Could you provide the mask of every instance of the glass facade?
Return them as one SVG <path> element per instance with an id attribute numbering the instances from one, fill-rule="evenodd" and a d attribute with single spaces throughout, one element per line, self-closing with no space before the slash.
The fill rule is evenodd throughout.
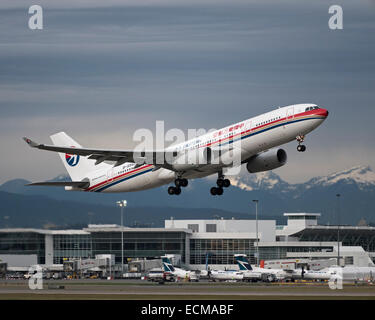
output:
<path id="1" fill-rule="evenodd" d="M 238 254 L 242 253 L 247 255 L 251 263 L 255 263 L 254 254 L 255 250 L 254 245 L 254 239 L 190 239 L 190 264 L 206 264 L 206 257 L 208 254 L 208 264 L 235 264 L 234 254 Z"/>
<path id="2" fill-rule="evenodd" d="M 340 228 L 339 235 L 339 239 L 343 246 L 361 246 L 365 251 L 370 252 L 375 252 L 375 230 L 363 229 Z M 329 229 L 321 229 L 316 228 L 312 229 L 306 229 L 296 234 L 300 241 L 320 241 L 318 242 L 328 241 L 337 242 L 337 229 L 333 228 Z"/>
<path id="3" fill-rule="evenodd" d="M 53 264 L 63 264 L 64 260 L 69 260 L 73 258 L 93 258 L 98 254 L 114 254 L 116 263 L 121 263 L 121 232 L 106 232 L 93 232 L 85 234 L 64 233 L 58 234 L 49 233 L 47 237 L 52 237 L 53 244 L 49 250 L 53 250 Z M 152 258 L 159 257 L 165 254 L 177 254 L 181 255 L 182 262 L 185 262 L 185 255 L 186 233 L 182 231 L 170 232 L 139 231 L 137 232 L 123 232 L 124 263 L 127 263 L 128 258 Z M 37 255 L 38 264 L 45 264 L 46 251 L 46 234 L 35 232 L 0 232 L 0 254 L 23 254 L 21 255 L 33 254 Z"/>
<path id="4" fill-rule="evenodd" d="M 314 252 L 312 253 L 321 252 L 332 252 L 334 247 L 330 246 L 275 246 L 265 247 L 261 246 L 263 247 L 259 247 L 259 255 L 261 260 L 282 259 L 287 258 L 287 253 L 299 253 L 297 252 L 303 253 Z"/>
<path id="5" fill-rule="evenodd" d="M 256 249 L 256 245 L 255 240 L 251 239 L 190 239 L 190 264 L 205 264 L 207 254 L 208 256 L 208 264 L 236 264 L 234 257 L 234 254 L 246 254 L 252 264 L 256 263 L 255 255 Z M 292 252 L 325 252 L 334 250 L 332 246 L 304 246 L 271 246 L 269 247 L 259 246 L 259 259 L 261 260 L 280 259 L 287 258 L 287 253 Z"/>
<path id="6" fill-rule="evenodd" d="M 185 250 L 186 236 L 185 232 L 123 232 L 124 246 L 124 263 L 128 262 L 128 258 L 152 258 L 159 257 L 166 254 L 180 254 L 182 258 L 182 262 L 185 262 Z M 115 254 L 116 263 L 121 263 L 121 232 L 91 232 L 92 252 L 93 256 L 100 254 Z"/>
<path id="7" fill-rule="evenodd" d="M 37 259 L 39 264 L 45 264 L 45 235 L 35 232 L 9 232 L 7 233 L 0 233 L 0 254 L 16 254 L 29 255 L 33 254 L 37 255 Z"/>
<path id="8" fill-rule="evenodd" d="M 194 265 L 204 265 L 208 256 L 208 264 L 221 265 L 235 265 L 234 254 L 246 254 L 253 265 L 256 261 L 255 257 L 256 247 L 255 239 L 245 238 L 216 238 L 216 235 L 206 233 L 203 239 L 198 233 L 176 229 L 154 229 L 127 229 L 123 232 L 124 264 L 134 258 L 144 258 L 148 259 L 157 258 L 166 254 L 176 254 L 181 255 L 182 263 Z M 19 254 L 25 255 L 32 254 L 36 255 L 39 264 L 45 264 L 47 255 L 47 263 L 62 264 L 65 259 L 80 258 L 93 258 L 99 254 L 114 254 L 116 263 L 121 263 L 121 231 L 117 228 L 93 228 L 81 230 L 51 231 L 34 229 L 0 230 L 0 255 Z M 260 243 L 259 250 L 259 259 L 263 260 L 282 259 L 287 258 L 289 253 L 295 253 L 293 257 L 298 257 L 298 253 L 332 252 L 337 240 L 337 230 L 333 228 L 314 228 L 305 229 L 293 235 L 293 241 L 279 241 L 275 244 Z M 375 229 L 365 228 L 341 228 L 340 233 L 340 240 L 344 246 L 362 246 L 366 252 L 375 252 Z M 214 232 L 213 225 L 207 224 L 203 231 Z M 198 224 L 191 224 L 191 229 L 197 229 Z M 319 246 L 317 242 L 330 242 Z M 314 241 L 315 247 L 309 244 Z"/>
<path id="9" fill-rule="evenodd" d="M 288 216 L 288 220 L 317 220 L 317 216 L 311 215 L 312 216 L 308 215 L 303 215 L 305 216 Z"/>
<path id="10" fill-rule="evenodd" d="M 82 234 L 77 235 L 67 234 L 62 235 L 53 235 L 53 264 L 63 264 L 64 259 L 79 258 L 89 258 L 93 257 L 92 252 L 91 235 L 87 234 L 88 235 Z"/>

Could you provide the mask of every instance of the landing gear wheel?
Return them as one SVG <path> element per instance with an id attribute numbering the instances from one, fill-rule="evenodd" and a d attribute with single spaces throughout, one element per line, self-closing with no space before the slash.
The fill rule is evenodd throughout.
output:
<path id="1" fill-rule="evenodd" d="M 304 145 L 298 145 L 297 147 L 297 151 L 300 152 L 304 152 L 306 150 L 306 146 Z"/>
<path id="2" fill-rule="evenodd" d="M 173 182 L 175 182 L 175 186 L 178 188 L 179 187 L 186 187 L 188 184 L 188 180 L 184 178 L 178 178 Z"/>
<path id="3" fill-rule="evenodd" d="M 305 136 L 303 135 L 300 135 L 296 136 L 296 139 L 298 143 L 297 150 L 299 152 L 304 152 L 306 150 L 306 146 L 301 144 L 302 143 L 304 142 Z"/>
<path id="4" fill-rule="evenodd" d="M 177 195 L 181 194 L 181 188 L 179 187 L 175 187 L 174 190 L 174 194 Z"/>
<path id="5" fill-rule="evenodd" d="M 187 187 L 188 183 L 188 180 L 184 178 L 183 179 L 182 178 L 180 183 L 182 187 Z"/>
<path id="6" fill-rule="evenodd" d="M 175 194 L 175 187 L 171 186 L 168 188 L 168 194 L 171 195 Z"/>
<path id="7" fill-rule="evenodd" d="M 210 190 L 211 195 L 222 195 L 223 193 L 223 188 L 219 187 L 212 187 Z"/>
<path id="8" fill-rule="evenodd" d="M 224 179 L 223 183 L 224 181 L 223 185 L 226 189 L 227 188 L 231 185 L 231 183 L 229 179 Z"/>
<path id="9" fill-rule="evenodd" d="M 224 179 L 219 178 L 216 183 L 218 184 L 216 185 L 220 188 L 221 187 L 223 187 L 224 183 Z"/>
<path id="10" fill-rule="evenodd" d="M 218 171 L 218 178 L 216 182 L 217 186 L 218 187 L 212 187 L 211 190 L 211 194 L 214 195 L 222 195 L 223 193 L 223 189 L 224 187 L 228 187 L 230 186 L 230 182 L 229 179 L 225 179 L 224 175 L 223 174 L 221 170 L 219 173 Z"/>

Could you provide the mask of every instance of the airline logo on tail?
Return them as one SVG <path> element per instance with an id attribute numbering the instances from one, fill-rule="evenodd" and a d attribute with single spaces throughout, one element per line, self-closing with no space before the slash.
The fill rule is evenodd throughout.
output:
<path id="1" fill-rule="evenodd" d="M 68 163 L 68 165 L 73 167 L 77 165 L 79 161 L 80 157 L 79 155 L 75 155 L 65 154 L 65 158 L 67 163 Z"/>
<path id="2" fill-rule="evenodd" d="M 170 258 L 164 257 L 162 257 L 163 268 L 165 272 L 174 272 L 175 270 L 172 264 L 169 259 Z"/>
<path id="3" fill-rule="evenodd" d="M 79 161 L 80 157 L 81 156 L 77 155 L 65 154 L 65 159 L 68 164 L 68 165 L 73 167 L 77 165 Z M 73 148 L 74 148 L 74 146 L 70 146 Z"/>
<path id="4" fill-rule="evenodd" d="M 235 258 L 239 266 L 239 268 L 241 271 L 245 271 L 252 270 L 252 268 L 248 260 L 245 255 L 235 255 Z"/>

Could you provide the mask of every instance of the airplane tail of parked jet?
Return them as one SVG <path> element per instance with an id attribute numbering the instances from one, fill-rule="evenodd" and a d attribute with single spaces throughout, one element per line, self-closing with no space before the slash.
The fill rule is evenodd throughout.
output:
<path id="1" fill-rule="evenodd" d="M 243 271 L 251 271 L 253 270 L 246 255 L 242 254 L 236 254 L 235 257 L 235 259 L 238 265 L 240 270 Z"/>
<path id="2" fill-rule="evenodd" d="M 174 272 L 175 270 L 175 269 L 169 258 L 165 256 L 162 257 L 163 271 L 166 272 Z"/>
<path id="3" fill-rule="evenodd" d="M 95 161 L 87 159 L 88 158 L 78 155 L 71 154 L 65 153 L 58 153 L 69 175 L 73 181 L 80 181 L 84 179 L 89 173 L 106 167 L 110 168 L 113 166 L 103 163 L 99 165 L 95 165 Z M 58 146 L 78 148 L 82 148 L 82 146 L 64 132 L 60 132 L 50 136 L 50 137 L 54 145 Z"/>

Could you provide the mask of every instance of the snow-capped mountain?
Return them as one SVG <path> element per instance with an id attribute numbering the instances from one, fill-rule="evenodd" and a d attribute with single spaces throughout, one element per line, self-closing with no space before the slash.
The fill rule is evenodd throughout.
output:
<path id="1" fill-rule="evenodd" d="M 238 176 L 231 178 L 232 185 L 244 190 L 250 191 L 259 190 L 264 190 L 282 192 L 298 191 L 297 194 L 315 187 L 328 187 L 339 183 L 351 185 L 352 184 L 357 185 L 360 190 L 364 190 L 367 188 L 375 188 L 375 174 L 369 166 L 356 166 L 349 169 L 333 173 L 327 176 L 316 177 L 304 183 L 290 184 L 282 179 L 272 171 L 268 171 L 254 174 L 250 174 L 246 172 L 243 172 Z"/>
<path id="2" fill-rule="evenodd" d="M 283 180 L 276 174 L 271 171 L 262 172 L 254 174 L 250 174 L 246 171 L 240 175 L 236 176 L 230 178 L 232 185 L 246 191 L 263 190 L 268 190 L 287 191 L 294 187 Z"/>
<path id="3" fill-rule="evenodd" d="M 375 172 L 373 172 L 369 166 L 357 166 L 352 168 L 334 173 L 324 177 L 318 177 L 312 179 L 306 183 L 306 187 L 319 186 L 329 186 L 333 185 L 337 183 L 356 184 L 361 190 L 371 187 L 375 187 Z"/>
<path id="4" fill-rule="evenodd" d="M 113 206 L 117 200 L 124 198 L 134 207 L 143 206 L 176 207 L 175 217 L 178 218 L 179 208 L 205 208 L 209 211 L 214 208 L 234 212 L 240 212 L 250 214 L 254 211 L 252 199 L 259 199 L 262 216 L 281 216 L 285 212 L 322 212 L 321 222 L 326 223 L 335 223 L 337 208 L 336 194 L 341 193 L 341 213 L 342 223 L 355 224 L 363 218 L 370 222 L 375 222 L 375 173 L 367 166 L 357 166 L 352 168 L 312 179 L 304 183 L 292 184 L 285 181 L 272 171 L 254 174 L 250 174 L 244 170 L 239 176 L 231 177 L 232 186 L 224 190 L 224 195 L 219 197 L 211 196 L 209 190 L 215 183 L 215 179 L 199 179 L 190 181 L 188 188 L 184 189 L 181 195 L 172 197 L 167 194 L 167 186 L 139 192 L 119 194 L 103 194 L 80 192 L 66 192 L 61 188 L 35 187 L 24 187 L 29 181 L 18 179 L 9 181 L 0 186 L 0 191 L 29 195 L 41 195 L 57 200 Z M 69 179 L 65 174 L 50 180 L 57 181 L 63 181 Z"/>

